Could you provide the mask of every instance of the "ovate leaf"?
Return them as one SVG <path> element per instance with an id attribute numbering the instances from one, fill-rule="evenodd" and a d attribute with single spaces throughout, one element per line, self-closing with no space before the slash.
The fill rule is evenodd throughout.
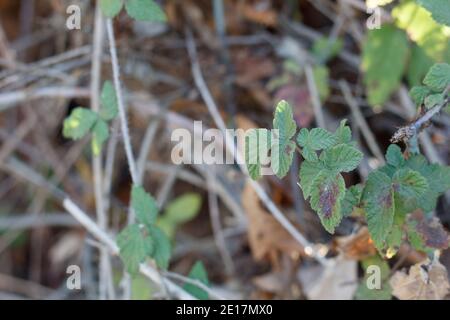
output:
<path id="1" fill-rule="evenodd" d="M 394 192 L 391 180 L 386 174 L 378 170 L 377 170 L 370 173 L 364 189 L 362 198 L 367 222 L 370 235 L 376 247 L 381 251 L 385 246 L 385 241 L 393 225 L 395 209 L 394 200 Z"/>
<path id="2" fill-rule="evenodd" d="M 294 151 L 295 151 L 295 143 L 289 140 L 282 144 L 272 142 L 271 151 L 271 167 L 274 172 L 279 179 L 283 178 L 288 172 L 292 163 Z"/>
<path id="3" fill-rule="evenodd" d="M 354 210 L 360 206 L 361 198 L 363 189 L 362 185 L 358 184 L 352 186 L 346 191 L 345 196 L 342 202 L 342 213 L 344 217 L 349 216 L 354 212 Z"/>
<path id="4" fill-rule="evenodd" d="M 313 69 L 313 73 L 315 84 L 318 90 L 319 96 L 321 100 L 321 101 L 325 101 L 328 97 L 330 93 L 330 89 L 328 81 L 329 81 L 329 73 L 328 68 L 322 65 L 316 65 Z"/>
<path id="5" fill-rule="evenodd" d="M 301 166 L 299 174 L 300 182 L 300 186 L 303 192 L 304 198 L 307 200 L 311 193 L 311 187 L 315 178 L 325 167 L 321 162 L 317 162 L 305 161 L 301 164 Z"/>
<path id="6" fill-rule="evenodd" d="M 110 18 L 114 18 L 121 10 L 123 6 L 124 2 L 123 0 L 100 0 L 100 6 L 103 13 L 106 17 Z"/>
<path id="7" fill-rule="evenodd" d="M 388 148 L 386 154 L 386 159 L 388 164 L 391 165 L 395 167 L 400 167 L 404 165 L 405 161 L 401 150 L 399 146 L 394 144 L 391 144 Z"/>
<path id="8" fill-rule="evenodd" d="M 245 142 L 245 160 L 248 172 L 251 178 L 255 180 L 261 177 L 261 165 L 268 165 L 267 161 L 269 156 L 269 152 L 271 145 L 271 133 L 266 129 L 251 129 L 246 133 Z"/>
<path id="9" fill-rule="evenodd" d="M 427 55 L 423 48 L 416 45 L 414 45 L 411 50 L 411 55 L 410 62 L 408 68 L 407 79 L 410 86 L 417 86 L 421 84 L 423 79 L 431 66 L 432 66 L 434 61 Z"/>
<path id="10" fill-rule="evenodd" d="M 63 127 L 63 135 L 67 138 L 71 138 L 75 140 L 84 137 L 88 133 L 95 123 L 98 117 L 96 113 L 89 109 L 78 107 L 73 109 L 69 117 L 64 120 Z"/>
<path id="11" fill-rule="evenodd" d="M 294 120 L 291 106 L 284 100 L 283 100 L 278 103 L 275 111 L 273 123 L 274 129 L 277 129 L 277 139 L 272 139 L 271 144 L 271 166 L 276 175 L 280 178 L 284 177 L 287 173 L 292 163 L 293 155 L 295 148 L 295 143 L 290 140 L 294 135 L 297 128 Z"/>
<path id="12" fill-rule="evenodd" d="M 150 255 L 155 261 L 158 267 L 163 269 L 167 269 L 169 264 L 171 253 L 171 245 L 170 240 L 166 234 L 159 228 L 155 226 L 148 227 L 149 232 L 154 244 L 153 249 Z"/>
<path id="13" fill-rule="evenodd" d="M 133 224 L 128 226 L 120 232 L 117 238 L 117 243 L 119 247 L 120 251 L 120 256 L 128 272 L 133 275 L 137 273 L 139 269 L 139 264 L 143 262 L 148 255 L 153 251 L 153 242 L 151 238 L 143 234 L 138 224 Z"/>
<path id="14" fill-rule="evenodd" d="M 109 129 L 107 123 L 101 119 L 98 119 L 92 130 L 92 139 L 91 143 L 92 149 L 94 155 L 97 156 L 100 154 L 103 143 L 108 139 L 109 135 Z"/>
<path id="15" fill-rule="evenodd" d="M 189 279 L 197 280 L 204 284 L 204 285 L 208 286 L 209 284 L 208 276 L 205 267 L 201 261 L 197 261 L 192 268 L 188 275 Z M 183 287 L 186 291 L 190 293 L 195 297 L 200 300 L 207 300 L 209 297 L 208 293 L 194 284 L 186 283 Z"/>
<path id="16" fill-rule="evenodd" d="M 347 144 L 341 144 L 328 149 L 327 149 L 321 154 L 320 159 L 322 160 L 326 167 L 332 170 L 340 172 L 348 172 L 354 170 L 358 166 L 361 161 L 363 157 L 363 153 L 351 146 Z"/>
<path id="17" fill-rule="evenodd" d="M 436 92 L 441 92 L 445 90 L 450 84 L 450 65 L 446 63 L 439 63 L 432 66 L 424 79 L 423 83 Z"/>
<path id="18" fill-rule="evenodd" d="M 148 227 L 152 226 L 155 223 L 158 212 L 158 208 L 155 201 L 152 196 L 145 191 L 143 187 L 134 185 L 132 188 L 131 197 L 131 205 L 137 218 L 140 223 L 142 223 Z"/>
<path id="19" fill-rule="evenodd" d="M 436 93 L 438 94 L 432 94 L 425 98 L 424 103 L 426 109 L 430 109 L 436 106 L 441 105 L 444 103 L 445 99 L 444 95 L 440 93 Z"/>
<path id="20" fill-rule="evenodd" d="M 399 170 L 394 174 L 393 179 L 393 183 L 394 191 L 407 198 L 416 198 L 421 196 L 428 188 L 428 184 L 426 179 L 418 172 L 407 168 L 404 168 Z"/>
<path id="21" fill-rule="evenodd" d="M 431 91 L 428 87 L 422 86 L 414 86 L 410 91 L 410 95 L 414 102 L 415 102 L 416 106 L 420 106 L 424 103 L 425 99 L 431 92 Z"/>
<path id="22" fill-rule="evenodd" d="M 324 149 L 329 147 L 333 145 L 336 140 L 335 136 L 331 133 L 321 128 L 315 128 L 310 131 L 306 128 L 302 128 L 297 138 L 297 142 L 302 148 L 302 154 L 305 159 L 309 161 L 317 161 L 318 159 L 316 151 Z"/>
<path id="23" fill-rule="evenodd" d="M 343 46 L 343 41 L 338 38 L 333 39 L 329 38 L 322 37 L 314 42 L 312 49 L 312 53 L 319 63 L 325 63 L 329 60 L 338 54 L 341 50 Z"/>
<path id="24" fill-rule="evenodd" d="M 350 127 L 347 125 L 346 124 L 346 119 L 345 119 L 341 121 L 339 126 L 336 130 L 334 135 L 335 135 L 336 140 L 335 143 L 336 145 L 341 144 L 346 144 L 350 142 L 352 136 Z"/>
<path id="25" fill-rule="evenodd" d="M 137 20 L 146 21 L 158 21 L 163 22 L 167 20 L 165 14 L 158 4 L 153 0 L 127 0 L 125 6 L 127 13 L 133 18 Z"/>
<path id="26" fill-rule="evenodd" d="M 450 26 L 450 4 L 448 0 L 418 0 L 418 3 L 430 12 L 431 12 L 433 18 L 438 22 L 445 25 Z"/>
<path id="27" fill-rule="evenodd" d="M 165 210 L 164 216 L 168 219 L 173 223 L 177 225 L 182 224 L 194 218 L 198 213 L 202 203 L 201 196 L 197 193 L 186 193 L 172 201 L 168 205 Z"/>
<path id="28" fill-rule="evenodd" d="M 405 68 L 409 49 L 407 36 L 404 31 L 398 29 L 391 25 L 383 25 L 380 29 L 376 29 L 368 31 L 368 37 L 364 45 L 362 60 L 362 68 L 365 73 L 364 82 L 366 86 L 369 103 L 374 106 L 383 104 L 398 87 Z"/>
<path id="29" fill-rule="evenodd" d="M 296 131 L 297 127 L 295 122 L 293 118 L 293 114 L 292 109 L 288 102 L 282 99 L 277 105 L 274 114 L 273 127 L 278 130 L 278 138 L 283 142 L 287 141 L 293 137 Z"/>
<path id="30" fill-rule="evenodd" d="M 101 103 L 100 116 L 104 121 L 109 121 L 115 118 L 118 112 L 117 96 L 113 85 L 111 81 L 105 81 L 102 88 L 101 97 Z"/>
<path id="31" fill-rule="evenodd" d="M 406 31 L 408 35 L 419 47 L 413 46 L 412 55 L 408 72 L 409 77 L 412 72 L 423 71 L 427 62 L 426 58 L 435 60 L 437 62 L 445 61 L 448 48 L 448 36 L 445 31 L 443 26 L 435 22 L 431 17 L 428 11 L 423 8 L 414 1 L 403 1 L 392 10 L 392 15 L 395 19 L 396 25 Z"/>
<path id="32" fill-rule="evenodd" d="M 329 233 L 333 234 L 336 228 L 342 220 L 341 203 L 345 195 L 345 183 L 343 177 L 339 174 L 334 173 L 327 170 L 322 170 L 316 177 L 313 182 L 311 189 L 311 198 L 310 202 L 311 206 L 318 214 L 322 224 Z"/>
<path id="33" fill-rule="evenodd" d="M 331 133 L 324 129 L 320 128 L 313 128 L 310 132 L 307 128 L 302 128 L 297 138 L 297 141 L 300 146 L 304 148 L 306 147 L 316 151 L 319 150 L 325 149 L 332 146 L 336 141 L 336 137 Z"/>

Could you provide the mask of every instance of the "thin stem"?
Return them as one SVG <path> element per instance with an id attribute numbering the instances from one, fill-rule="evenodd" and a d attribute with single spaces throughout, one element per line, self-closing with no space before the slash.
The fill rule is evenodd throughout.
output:
<path id="1" fill-rule="evenodd" d="M 138 182 L 137 170 L 135 160 L 132 149 L 126 113 L 120 80 L 120 71 L 113 28 L 112 19 L 107 19 L 106 23 L 107 29 L 107 36 L 108 34 L 110 52 L 113 72 L 113 77 L 117 98 L 120 119 L 121 123 L 121 127 L 126 155 L 130 172 L 131 177 L 134 184 Z"/>
<path id="2" fill-rule="evenodd" d="M 102 14 L 99 3 L 97 2 L 95 14 L 95 21 L 93 43 L 91 75 L 91 109 L 97 113 L 100 111 L 100 99 L 99 94 L 100 90 L 101 68 L 101 59 L 103 44 L 104 27 Z M 107 229 L 108 224 L 108 218 L 106 212 L 103 189 L 103 180 L 102 176 L 103 171 L 102 162 L 102 150 L 98 156 L 94 155 L 92 160 L 93 170 L 94 190 L 98 225 L 102 228 Z M 100 251 L 99 278 L 99 293 L 100 299 L 106 299 L 107 295 L 113 300 L 115 296 L 112 274 L 112 271 L 110 258 L 106 250 L 102 249 Z"/>

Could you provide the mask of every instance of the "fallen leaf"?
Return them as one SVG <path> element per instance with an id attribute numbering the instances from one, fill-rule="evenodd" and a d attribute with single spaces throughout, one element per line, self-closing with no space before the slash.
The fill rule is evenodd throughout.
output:
<path id="1" fill-rule="evenodd" d="M 445 267 L 437 260 L 434 260 L 431 264 L 430 260 L 426 260 L 425 262 L 417 263 L 410 268 L 409 273 L 402 271 L 397 271 L 390 280 L 390 284 L 393 290 L 392 294 L 401 300 L 439 300 L 444 298 L 447 294 L 450 287 L 448 280 L 447 271 Z"/>
<path id="2" fill-rule="evenodd" d="M 343 237 L 339 237 L 337 240 L 338 249 L 343 253 L 346 258 L 356 260 L 363 260 L 367 258 L 376 254 L 376 249 L 370 237 L 367 227 L 361 227 L 357 233 L 347 236 Z"/>
<path id="3" fill-rule="evenodd" d="M 328 259 L 328 263 L 326 266 L 316 265 L 309 267 L 304 267 L 299 270 L 299 277 L 304 292 L 308 299 L 317 300 L 352 300 L 358 285 L 357 266 L 357 261 L 346 259 L 342 254 L 337 257 L 332 259 Z"/>
<path id="4" fill-rule="evenodd" d="M 294 119 L 300 127 L 309 127 L 314 117 L 314 114 L 308 89 L 303 86 L 290 85 L 286 85 L 277 90 L 274 99 L 275 101 L 286 100 L 293 108 Z"/>
<path id="5" fill-rule="evenodd" d="M 294 260 L 304 253 L 303 247 L 284 229 L 278 221 L 263 208 L 256 193 L 253 189 L 251 185 L 247 182 L 243 190 L 242 197 L 242 205 L 248 216 L 249 221 L 248 234 L 250 248 L 254 259 L 258 261 L 266 260 L 270 260 L 275 269 L 279 267 L 278 262 L 278 258 L 281 253 L 285 253 Z"/>

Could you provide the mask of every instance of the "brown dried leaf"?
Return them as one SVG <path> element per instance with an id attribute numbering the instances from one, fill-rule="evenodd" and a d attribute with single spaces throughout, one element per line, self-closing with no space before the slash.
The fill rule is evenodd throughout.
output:
<path id="1" fill-rule="evenodd" d="M 286 100 L 293 108 L 294 118 L 300 127 L 309 127 L 314 117 L 314 114 L 308 89 L 304 86 L 286 85 L 277 90 L 275 94 L 275 101 Z"/>
<path id="2" fill-rule="evenodd" d="M 416 264 L 411 267 L 408 274 L 403 271 L 397 271 L 390 280 L 390 284 L 393 290 L 393 295 L 402 300 L 439 300 L 444 298 L 447 294 L 450 287 L 446 269 L 439 261 L 435 260 L 431 263 L 428 259 L 427 261 Z"/>
<path id="3" fill-rule="evenodd" d="M 248 182 L 243 189 L 242 198 L 242 205 L 248 216 L 249 220 L 248 234 L 250 247 L 254 259 L 258 261 L 267 260 L 271 261 L 276 269 L 278 266 L 278 257 L 280 253 L 284 253 L 294 259 L 304 252 L 303 247 L 282 227 L 280 223 L 261 206 L 257 195 L 250 184 Z"/>
<path id="4" fill-rule="evenodd" d="M 444 249 L 448 248 L 449 244 L 449 236 L 443 227 L 440 221 L 437 217 L 433 217 L 428 220 L 421 211 L 417 211 L 409 216 L 409 220 L 413 223 L 415 231 L 421 238 L 423 240 L 423 244 L 428 247 L 438 249 Z"/>
<path id="5" fill-rule="evenodd" d="M 346 258 L 356 260 L 363 260 L 367 258 L 376 254 L 376 249 L 370 237 L 367 227 L 363 227 L 357 232 L 358 233 L 343 237 L 339 237 L 337 240 L 338 247 L 342 252 Z"/>

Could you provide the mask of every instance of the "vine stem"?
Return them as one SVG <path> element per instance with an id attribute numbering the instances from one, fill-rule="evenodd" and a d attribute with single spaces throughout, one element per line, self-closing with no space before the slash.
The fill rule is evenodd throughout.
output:
<path id="1" fill-rule="evenodd" d="M 112 19 L 108 18 L 106 22 L 108 39 L 112 65 L 113 75 L 113 80 L 117 98 L 121 128 L 126 155 L 130 173 L 132 180 L 133 184 L 137 184 L 138 178 L 135 159 L 133 154 L 129 132 L 128 122 L 127 119 L 124 101 L 121 87 L 120 76 L 120 71 L 113 28 Z"/>

